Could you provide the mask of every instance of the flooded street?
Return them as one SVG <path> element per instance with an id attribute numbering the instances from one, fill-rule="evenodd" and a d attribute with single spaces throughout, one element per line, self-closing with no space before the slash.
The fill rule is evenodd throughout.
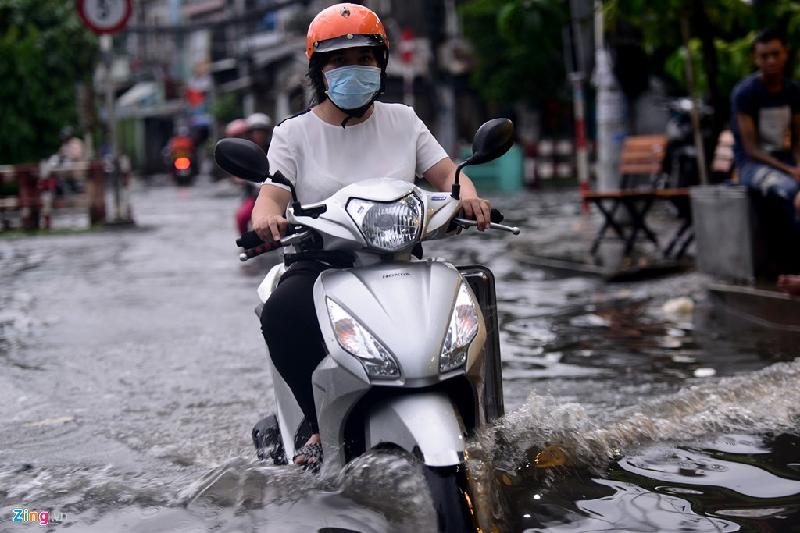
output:
<path id="1" fill-rule="evenodd" d="M 203 183 L 190 189 L 158 187 L 138 190 L 133 199 L 138 229 L 0 240 L 0 498 L 3 516 L 0 531 L 20 529 L 9 521 L 15 507 L 51 513 L 48 530 L 156 532 L 435 531 L 424 481 L 401 465 L 372 463 L 319 477 L 288 467 L 263 466 L 256 460 L 249 433 L 255 421 L 272 410 L 273 400 L 259 325 L 253 312 L 258 284 L 274 256 L 239 264 L 234 231 L 235 191 Z M 528 194 L 493 201 L 524 234 L 469 235 L 425 246 L 426 255 L 444 257 L 456 264 L 485 263 L 497 276 L 506 416 L 470 442 L 470 466 L 499 531 L 560 532 L 617 531 L 734 531 L 785 532 L 800 530 L 800 342 L 735 324 L 707 308 L 702 276 L 692 273 L 655 280 L 609 284 L 595 278 L 568 276 L 526 266 L 523 259 L 541 242 L 568 236 L 580 206 L 566 193 Z"/>

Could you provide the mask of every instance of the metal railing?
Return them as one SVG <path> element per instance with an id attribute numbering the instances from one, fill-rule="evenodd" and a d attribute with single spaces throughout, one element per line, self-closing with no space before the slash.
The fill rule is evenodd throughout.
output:
<path id="1" fill-rule="evenodd" d="M 17 227 L 24 230 L 50 229 L 55 215 L 62 210 L 85 211 L 90 226 L 100 225 L 111 221 L 130 220 L 129 185 L 129 169 L 116 170 L 111 162 L 96 160 L 87 162 L 66 163 L 55 165 L 47 163 L 0 166 L 0 225 L 4 231 Z M 109 219 L 107 204 L 107 190 L 113 190 L 114 177 L 120 180 L 119 194 L 115 194 L 114 211 Z"/>

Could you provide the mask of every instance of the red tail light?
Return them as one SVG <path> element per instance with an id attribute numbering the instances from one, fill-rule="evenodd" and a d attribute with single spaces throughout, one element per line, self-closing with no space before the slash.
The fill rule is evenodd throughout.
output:
<path id="1" fill-rule="evenodd" d="M 174 167 L 178 170 L 186 170 L 191 166 L 191 162 L 189 158 L 185 157 L 180 157 L 175 159 L 174 163 Z"/>

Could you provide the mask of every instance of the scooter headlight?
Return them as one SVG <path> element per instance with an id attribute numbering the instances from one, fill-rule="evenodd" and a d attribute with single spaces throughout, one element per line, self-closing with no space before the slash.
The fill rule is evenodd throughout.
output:
<path id="1" fill-rule="evenodd" d="M 409 194 L 396 201 L 386 203 L 369 201 L 357 198 L 353 198 L 348 201 L 346 208 L 347 212 L 356 224 L 370 247 L 386 252 L 396 252 L 408 247 L 417 241 L 420 233 L 423 218 L 421 201 L 413 194 Z"/>
<path id="2" fill-rule="evenodd" d="M 463 366 L 466 361 L 469 347 L 478 332 L 478 316 L 473 299 L 466 284 L 462 282 L 459 288 L 458 293 L 444 341 L 440 358 L 440 372 L 446 372 Z"/>
<path id="3" fill-rule="evenodd" d="M 369 377 L 374 378 L 394 378 L 399 377 L 400 373 L 396 360 L 382 344 L 339 305 L 328 297 L 326 301 L 334 333 L 337 341 L 342 348 L 360 361 Z"/>

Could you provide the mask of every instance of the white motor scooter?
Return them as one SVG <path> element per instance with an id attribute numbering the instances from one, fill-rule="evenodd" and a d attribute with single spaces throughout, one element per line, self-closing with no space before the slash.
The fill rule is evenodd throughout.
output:
<path id="1" fill-rule="evenodd" d="M 323 202 L 300 206 L 290 182 L 277 173 L 269 179 L 292 188 L 293 203 L 287 211 L 290 232 L 278 243 L 264 243 L 251 231 L 236 242 L 245 249 L 242 260 L 282 246 L 294 246 L 297 253 L 341 267 L 324 270 L 314 285 L 313 296 L 327 355 L 314 371 L 312 381 L 324 458 L 323 468 L 340 468 L 356 457 L 378 450 L 393 450 L 417 459 L 424 468 L 442 531 L 475 531 L 477 526 L 465 471 L 465 438 L 488 421 L 503 414 L 502 388 L 493 275 L 484 267 L 456 267 L 441 259 L 422 259 L 420 242 L 454 236 L 477 222 L 458 217 L 460 208 L 458 176 L 463 166 L 491 161 L 506 152 L 513 142 L 513 124 L 504 118 L 486 122 L 476 133 L 472 156 L 459 166 L 452 194 L 426 191 L 402 180 L 370 179 L 345 187 Z M 271 367 L 276 397 L 276 414 L 262 419 L 252 430 L 259 457 L 284 465 L 311 434 L 292 392 L 275 369 Z M 268 176 L 268 162 L 262 150 L 247 140 L 225 139 L 218 142 L 214 155 L 220 166 L 231 174 L 260 183 Z M 271 269 L 257 291 L 263 305 L 286 269 L 281 263 Z M 498 224 L 503 217 L 494 209 L 492 228 L 519 234 L 519 229 Z"/>

